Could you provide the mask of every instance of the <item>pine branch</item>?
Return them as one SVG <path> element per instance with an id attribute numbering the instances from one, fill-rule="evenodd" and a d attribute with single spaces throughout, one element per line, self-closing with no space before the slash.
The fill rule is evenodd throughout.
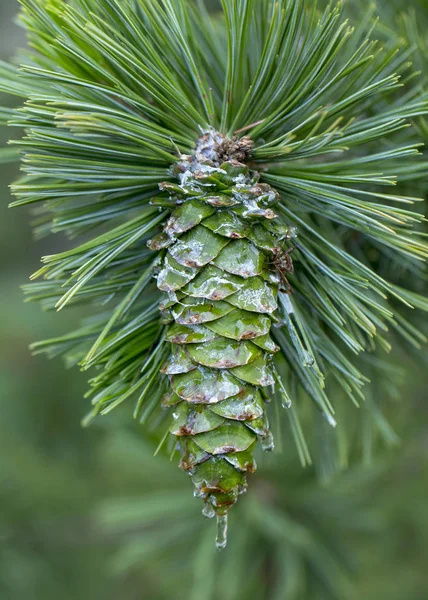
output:
<path id="1" fill-rule="evenodd" d="M 366 379 L 359 354 L 390 350 L 393 331 L 419 348 L 426 338 L 406 316 L 410 307 L 428 311 L 428 304 L 407 274 L 424 281 L 423 261 L 428 255 L 421 213 L 411 207 L 428 169 L 413 122 L 424 123 L 428 97 L 409 65 L 410 49 L 390 39 L 383 49 L 361 25 L 353 30 L 343 18 L 341 5 L 319 14 L 314 4 L 304 0 L 224 0 L 222 16 L 208 16 L 202 2 L 172 0 L 139 2 L 111 0 L 24 0 L 21 20 L 27 30 L 31 49 L 21 69 L 1 64 L 0 90 L 23 97 L 22 108 L 1 115 L 25 134 L 11 146 L 21 153 L 22 176 L 13 186 L 17 206 L 37 203 L 36 234 L 64 231 L 71 239 L 85 238 L 66 252 L 46 257 L 26 292 L 51 310 L 89 302 L 97 315 L 73 334 L 34 345 L 34 350 L 97 370 L 90 382 L 93 410 L 87 421 L 132 398 L 136 405 L 134 416 L 159 428 L 161 398 L 170 384 L 159 368 L 171 376 L 174 393 L 162 400 L 167 414 L 179 412 L 184 429 L 170 429 L 182 440 L 182 461 L 194 474 L 213 465 L 197 484 L 205 500 L 221 518 L 245 487 L 245 472 L 255 469 L 250 448 L 258 437 L 271 447 L 266 417 L 256 416 L 259 404 L 265 415 L 266 387 L 272 383 L 286 407 L 304 391 L 331 425 L 336 425 L 336 401 L 329 393 L 330 381 L 335 381 L 355 405 L 361 402 Z M 210 287 L 214 325 L 207 326 L 206 307 L 189 282 L 220 269 L 235 299 Z M 223 405 L 216 411 L 209 406 L 229 400 L 227 388 L 252 399 L 251 419 L 241 423 Z M 251 342 L 232 332 L 231 310 L 251 313 Z M 311 461 L 294 406 L 290 424 L 303 462 Z M 205 430 L 187 428 L 196 417 L 191 403 L 201 403 Z M 264 295 L 264 309 L 251 304 L 250 296 Z M 232 488 L 218 490 L 219 472 Z M 255 260 L 247 273 L 246 252 Z M 165 367 L 171 341 L 174 353 Z"/>

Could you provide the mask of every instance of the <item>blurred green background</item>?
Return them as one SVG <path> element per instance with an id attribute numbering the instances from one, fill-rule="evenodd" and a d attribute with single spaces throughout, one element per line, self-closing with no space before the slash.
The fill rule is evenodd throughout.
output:
<path id="1" fill-rule="evenodd" d="M 0 238 L 2 269 L 0 297 L 1 346 L 0 371 L 0 599 L 4 600 L 42 600 L 177 599 L 322 600 L 356 598 L 363 600 L 428 600 L 428 449 L 427 368 L 410 358 L 397 357 L 406 374 L 400 403 L 390 403 L 389 416 L 402 442 L 394 448 L 382 448 L 370 466 L 358 457 L 351 469 L 324 486 L 317 484 L 312 470 L 300 468 L 292 443 L 264 461 L 243 504 L 230 519 L 230 547 L 219 556 L 213 545 L 213 525 L 201 519 L 198 500 L 192 500 L 190 483 L 165 456 L 153 457 L 155 442 L 143 440 L 137 427 L 132 427 L 127 409 L 84 430 L 79 424 L 89 407 L 83 396 L 86 376 L 75 370 L 65 370 L 60 360 L 49 362 L 43 357 L 31 357 L 27 346 L 33 341 L 71 330 L 80 315 L 69 311 L 60 318 L 51 313 L 42 313 L 37 305 L 25 303 L 20 286 L 39 265 L 39 257 L 67 245 L 62 238 L 32 242 L 30 229 L 31 213 L 26 209 L 7 210 L 10 198 L 7 186 L 15 176 L 15 167 L 6 165 L 1 168 Z M 11 23 L 19 7 L 16 0 L 0 0 L 0 58 L 7 59 L 24 43 L 23 32 Z M 0 134 L 2 144 L 11 132 L 2 130 Z"/>

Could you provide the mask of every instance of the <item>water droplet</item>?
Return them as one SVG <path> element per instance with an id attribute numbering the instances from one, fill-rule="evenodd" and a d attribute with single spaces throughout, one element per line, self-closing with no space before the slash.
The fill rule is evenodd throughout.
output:
<path id="1" fill-rule="evenodd" d="M 285 325 L 285 321 L 282 319 L 278 318 L 278 315 L 277 317 L 277 321 L 273 322 L 272 325 L 275 328 L 279 329 L 284 327 Z"/>
<path id="2" fill-rule="evenodd" d="M 214 517 L 215 515 L 215 511 L 211 503 L 207 502 L 208 503 L 205 503 L 203 508 L 202 511 L 203 516 L 210 519 Z"/>
<path id="3" fill-rule="evenodd" d="M 293 239 L 298 237 L 299 233 L 298 228 L 295 226 L 290 226 L 289 229 L 287 237 L 290 239 Z"/>
<path id="4" fill-rule="evenodd" d="M 282 396 L 281 401 L 281 403 L 282 407 L 286 409 L 290 409 L 292 405 L 292 404 L 291 400 L 287 399 Z"/>
<path id="5" fill-rule="evenodd" d="M 336 421 L 331 414 L 329 414 L 325 412 L 323 412 L 323 416 L 332 427 L 336 427 L 337 426 L 337 422 Z"/>
<path id="6" fill-rule="evenodd" d="M 274 450 L 274 440 L 273 436 L 271 432 L 269 432 L 264 436 L 260 438 L 260 443 L 263 450 L 263 451 L 270 452 Z"/>
<path id="7" fill-rule="evenodd" d="M 216 546 L 218 550 L 224 549 L 227 545 L 227 536 L 228 522 L 228 518 L 227 514 L 223 515 L 217 515 L 217 527 Z"/>
<path id="8" fill-rule="evenodd" d="M 314 365 L 315 364 L 315 360 L 313 356 L 309 352 L 305 351 L 304 356 L 304 361 L 303 365 L 306 367 L 310 367 Z"/>
<path id="9" fill-rule="evenodd" d="M 287 313 L 288 314 L 290 314 L 294 313 L 294 308 L 290 299 L 290 295 L 282 293 L 280 295 L 280 300 L 284 309 Z"/>

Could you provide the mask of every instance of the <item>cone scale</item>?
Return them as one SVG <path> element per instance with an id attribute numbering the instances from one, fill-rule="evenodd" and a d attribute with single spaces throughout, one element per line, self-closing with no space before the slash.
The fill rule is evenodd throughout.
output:
<path id="1" fill-rule="evenodd" d="M 252 143 L 249 138 L 229 139 L 211 130 L 198 139 L 194 156 L 183 156 L 174 169 L 177 183 L 165 182 L 159 186 L 163 194 L 153 203 L 174 208 L 162 231 L 148 243 L 150 249 L 162 252 L 162 262 L 156 285 L 165 295 L 161 305 L 163 323 L 168 324 L 167 340 L 171 345 L 171 355 L 161 370 L 170 380 L 171 392 L 163 398 L 164 407 L 172 407 L 173 421 L 170 432 L 177 437 L 181 458 L 180 465 L 192 478 L 196 495 L 204 500 L 203 514 L 208 517 L 218 516 L 217 546 L 221 548 L 226 545 L 227 513 L 247 487 L 247 476 L 256 469 L 254 455 L 258 442 L 266 451 L 274 448 L 265 409 L 268 398 L 265 389 L 274 385 L 273 357 L 278 348 L 270 336 L 271 326 L 277 321 L 277 298 L 281 282 L 276 261 L 294 231 L 279 221 L 273 208 L 280 198 L 270 185 L 260 183 L 258 174 L 250 171 L 246 163 L 251 153 Z"/>

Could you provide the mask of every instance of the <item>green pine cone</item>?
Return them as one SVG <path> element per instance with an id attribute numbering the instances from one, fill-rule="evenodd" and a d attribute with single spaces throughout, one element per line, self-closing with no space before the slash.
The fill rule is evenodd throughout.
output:
<path id="1" fill-rule="evenodd" d="M 167 339 L 171 344 L 171 356 L 161 369 L 170 379 L 172 392 L 164 398 L 164 406 L 174 406 L 172 433 L 178 437 L 181 454 L 181 467 L 192 475 L 196 495 L 205 500 L 204 514 L 224 516 L 246 488 L 246 474 L 255 471 L 254 452 L 258 439 L 265 450 L 273 450 L 273 441 L 264 409 L 265 399 L 263 388 L 273 385 L 272 356 L 279 349 L 270 336 L 271 323 L 277 319 L 277 297 L 282 275 L 292 270 L 292 263 L 285 245 L 295 232 L 280 223 L 272 207 L 280 198 L 270 185 L 258 183 L 258 177 L 244 164 L 250 155 L 252 143 L 247 137 L 231 140 L 211 130 L 199 139 L 194 156 L 184 156 L 173 170 L 180 184 L 164 182 L 160 187 L 169 197 L 154 199 L 155 204 L 175 207 L 161 233 L 149 242 L 149 248 L 163 251 L 162 267 L 157 277 L 158 288 L 167 295 L 161 305 L 164 322 L 169 324 Z"/>

